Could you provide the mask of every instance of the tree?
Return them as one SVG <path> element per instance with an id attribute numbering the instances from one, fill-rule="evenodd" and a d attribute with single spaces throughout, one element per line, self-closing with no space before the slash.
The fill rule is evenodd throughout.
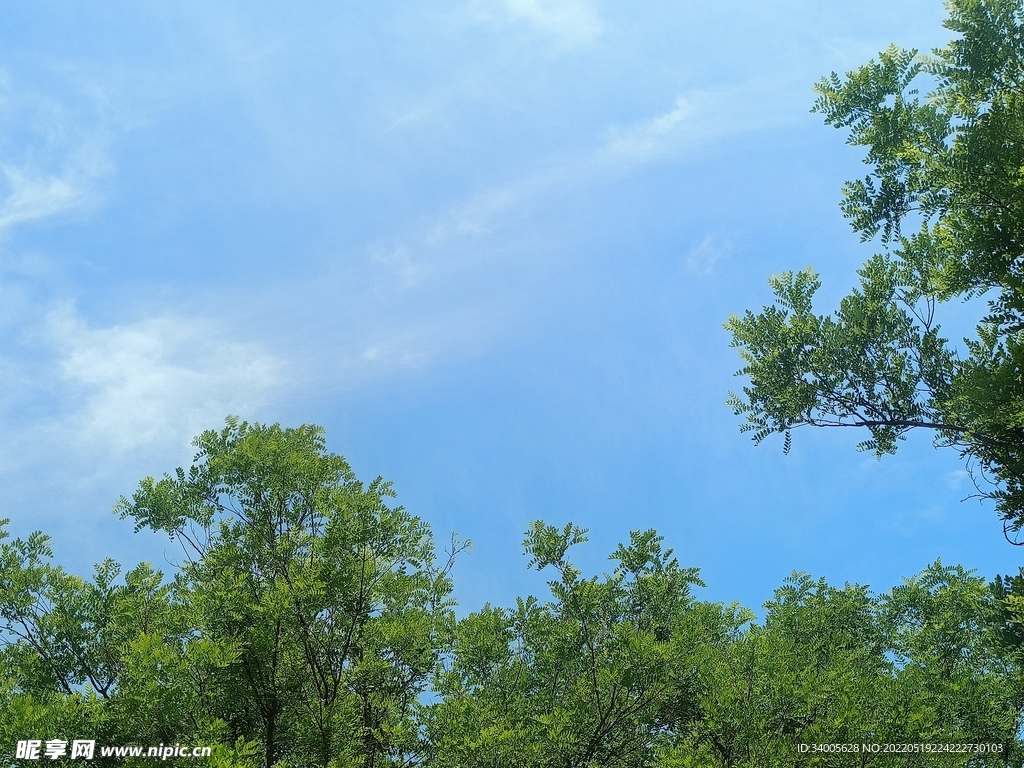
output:
<path id="1" fill-rule="evenodd" d="M 391 487 L 380 479 L 364 486 L 342 457 L 327 452 L 322 429 L 311 426 L 289 429 L 229 420 L 224 430 L 200 434 L 193 465 L 157 480 L 144 479 L 131 499 L 122 499 L 116 509 L 141 527 L 165 531 L 182 544 L 185 561 L 171 581 L 144 563 L 121 577 L 119 565 L 105 560 L 90 582 L 51 564 L 48 538 L 42 534 L 0 545 L 0 733 L 11 743 L 24 738 L 78 736 L 111 745 L 216 744 L 215 765 L 238 768 L 306 766 L 410 766 L 421 761 L 420 699 L 449 641 L 453 621 L 449 572 L 458 543 L 439 565 L 428 525 L 389 503 Z"/>
<path id="2" fill-rule="evenodd" d="M 0 745 L 28 738 L 96 739 L 99 745 L 213 745 L 213 768 L 413 768 L 745 768 L 783 766 L 1024 766 L 1019 735 L 1024 724 L 1024 573 L 987 582 L 969 572 L 936 564 L 883 596 L 795 573 L 764 606 L 764 620 L 737 605 L 704 602 L 692 594 L 701 581 L 695 568 L 683 568 L 655 531 L 636 531 L 612 553 L 609 573 L 588 577 L 571 561 L 570 548 L 585 541 L 585 530 L 533 523 L 523 543 L 532 568 L 553 572 L 549 599 L 520 598 L 512 609 L 488 606 L 455 622 L 449 573 L 459 542 L 438 563 L 427 524 L 386 502 L 391 490 L 382 480 L 360 484 L 343 458 L 328 452 L 319 427 L 285 428 L 229 421 L 223 430 L 202 433 L 192 467 L 142 484 L 116 508 L 141 527 L 166 531 L 182 542 L 185 561 L 170 579 L 144 563 L 125 573 L 108 559 L 87 580 L 55 566 L 45 534 L 9 541 L 0 521 Z M 988 752 L 897 753 L 802 752 L 802 744 L 966 743 L 997 745 Z M 89 764 L 141 766 L 152 760 L 99 755 Z"/>
<path id="3" fill-rule="evenodd" d="M 1017 735 L 1021 726 L 1020 656 L 1000 642 L 999 599 L 981 577 L 937 563 L 882 596 L 855 584 L 837 588 L 798 572 L 792 575 L 766 604 L 763 623 L 750 622 L 727 643 L 713 648 L 702 669 L 702 717 L 666 752 L 665 768 L 696 766 L 722 768 L 792 766 L 998 766 L 1022 764 Z M 885 753 L 886 744 L 957 744 L 990 743 L 998 748 L 988 752 Z M 800 745 L 856 745 L 856 751 L 801 752 Z"/>
<path id="4" fill-rule="evenodd" d="M 859 447 L 881 455 L 893 452 L 911 429 L 933 430 L 936 444 L 959 449 L 982 495 L 994 500 L 1009 540 L 1024 527 L 1024 102 L 1024 11 L 1020 0 L 950 0 L 946 26 L 959 36 L 929 57 L 891 46 L 868 64 L 842 78 L 834 73 L 818 83 L 816 109 L 834 127 L 849 129 L 848 144 L 867 147 L 868 176 L 844 185 L 842 209 L 864 241 L 879 236 L 886 252 L 871 257 L 860 271 L 861 285 L 842 300 L 834 315 L 815 315 L 811 301 L 821 282 L 811 268 L 772 277 L 775 305 L 730 318 L 726 326 L 746 365 L 739 371 L 750 383 L 728 401 L 757 442 L 776 432 L 785 434 L 784 449 L 789 450 L 792 429 L 803 426 L 864 428 L 870 435 Z M 942 302 L 985 296 L 987 311 L 961 352 L 941 336 L 936 316 Z M 933 88 L 925 97 L 918 90 L 923 83 Z"/>
<path id="5" fill-rule="evenodd" d="M 8 535 L 0 529 L 0 738 L 8 745 L 25 738 L 86 738 L 113 745 L 173 743 L 222 744 L 213 764 L 225 768 L 249 768 L 252 745 L 243 740 L 227 745 L 224 723 L 216 709 L 218 701 L 208 695 L 215 673 L 233 659 L 230 651 L 197 635 L 189 622 L 190 612 L 163 575 L 144 563 L 120 578 L 120 567 L 108 559 L 96 567 L 92 581 L 69 574 L 49 561 L 52 555 L 46 535 L 34 533 L 25 540 L 3 541 Z M 104 760 L 98 753 L 94 764 L 126 764 L 122 758 Z"/>
<path id="6" fill-rule="evenodd" d="M 742 607 L 696 600 L 690 589 L 700 583 L 695 569 L 681 568 L 655 531 L 636 532 L 610 556 L 615 565 L 604 577 L 585 577 L 566 555 L 570 546 L 584 541 L 584 531 L 570 524 L 561 529 L 534 522 L 524 542 L 533 567 L 555 569 L 550 602 L 521 598 L 511 610 L 488 606 L 458 622 L 455 644 L 435 687 L 442 700 L 426 709 L 427 763 L 435 768 L 728 768 L 871 765 L 886 768 L 910 766 L 1020 766 L 1024 757 L 1019 748 L 1024 692 L 1019 645 L 1007 644 L 1004 629 L 1019 619 L 1006 615 L 1006 595 L 972 573 L 937 563 L 882 596 L 856 584 L 838 588 L 795 572 L 764 606 L 763 622 Z M 969 749 L 911 753 L 885 752 L 885 744 L 994 744 L 977 753 Z M 800 745 L 856 745 L 857 751 L 808 752 Z"/>
<path id="7" fill-rule="evenodd" d="M 694 601 L 689 588 L 700 583 L 696 570 L 682 568 L 653 531 L 631 533 L 630 543 L 613 552 L 614 570 L 602 578 L 587 578 L 566 558 L 568 547 L 585 541 L 585 532 L 570 523 L 562 529 L 536 522 L 528 532 L 524 546 L 534 568 L 554 568 L 557 578 L 548 583 L 553 599 L 545 604 L 532 597 L 518 600 L 513 610 L 488 606 L 459 622 L 453 656 L 436 684 L 442 700 L 427 712 L 427 730 L 433 765 L 439 768 L 502 768 L 511 764 L 528 768 L 636 768 L 653 765 L 668 735 L 685 730 L 699 714 L 696 684 L 704 650 L 725 622 L 718 607 Z"/>
<path id="8" fill-rule="evenodd" d="M 879 601 L 878 623 L 883 628 L 897 682 L 894 713 L 902 723 L 911 724 L 921 741 L 942 740 L 952 742 L 968 740 L 1004 744 L 1004 752 L 994 764 L 1020 764 L 1024 758 L 1019 737 L 1024 721 L 1024 694 L 1021 647 L 1007 643 L 1003 630 L 1005 604 L 995 585 L 960 566 L 944 566 L 938 561 L 921 573 L 905 580 Z"/>
<path id="9" fill-rule="evenodd" d="M 191 468 L 157 480 L 145 479 L 131 500 L 120 501 L 121 515 L 135 518 L 136 526 L 162 530 L 182 542 L 187 559 L 176 580 L 182 600 L 189 605 L 197 635 L 231 651 L 233 660 L 221 668 L 210 693 L 232 736 L 258 739 L 266 766 L 405 766 L 418 761 L 417 703 L 438 660 L 452 617 L 448 574 L 456 545 L 443 567 L 437 567 L 430 529 L 422 520 L 384 502 L 394 492 L 381 478 L 367 485 L 357 480 L 343 457 L 326 452 L 323 430 L 310 425 L 290 430 L 229 420 L 222 432 L 207 431 L 195 440 L 199 450 Z"/>

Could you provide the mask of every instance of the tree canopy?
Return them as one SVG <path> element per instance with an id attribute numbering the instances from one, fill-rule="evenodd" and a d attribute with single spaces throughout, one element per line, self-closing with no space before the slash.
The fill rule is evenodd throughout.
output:
<path id="1" fill-rule="evenodd" d="M 787 452 L 796 426 L 859 427 L 869 432 L 861 447 L 880 455 L 893 452 L 911 429 L 933 430 L 936 444 L 959 449 L 982 495 L 993 499 L 1011 541 L 1024 525 L 1024 11 L 1020 0 L 950 0 L 945 26 L 958 36 L 928 56 L 893 46 L 844 78 L 834 73 L 818 83 L 815 110 L 831 125 L 848 131 L 848 144 L 867 148 L 868 175 L 843 186 L 842 210 L 863 240 L 878 238 L 885 250 L 871 257 L 860 271 L 860 286 L 843 299 L 833 314 L 816 314 L 811 303 L 821 281 L 811 267 L 770 278 L 776 302 L 760 312 L 731 317 L 726 326 L 746 365 L 738 372 L 750 380 L 729 402 L 758 443 L 772 433 L 784 433 Z M 938 322 L 942 304 L 955 300 L 984 300 L 986 308 L 972 336 L 956 346 L 942 336 Z"/>
<path id="2" fill-rule="evenodd" d="M 199 435 L 194 463 L 159 479 L 147 479 L 115 508 L 137 526 L 165 531 L 182 543 L 183 563 L 167 576 L 145 563 L 125 572 L 109 559 L 87 580 L 53 565 L 48 537 L 41 533 L 10 541 L 0 526 L 0 751 L 28 738 L 88 738 L 106 745 L 211 745 L 210 765 L 226 768 L 290 767 L 573 768 L 760 768 L 776 766 L 1024 766 L 1024 574 L 988 581 L 962 568 L 937 563 L 884 594 L 794 573 L 764 606 L 762 618 L 739 605 L 701 601 L 699 571 L 682 565 L 654 530 L 637 530 L 610 554 L 607 573 L 587 575 L 574 563 L 573 548 L 587 542 L 583 528 L 534 522 L 522 543 L 529 567 L 552 573 L 547 595 L 519 597 L 513 606 L 486 605 L 457 619 L 450 575 L 459 540 L 439 558 L 427 523 L 388 502 L 393 492 L 384 480 L 361 483 L 343 458 L 327 451 L 323 431 L 313 425 L 290 429 L 229 420 L 224 429 Z M 888 744 L 985 744 L 985 751 L 871 752 Z M 95 755 L 92 765 L 149 765 L 145 758 Z M 814 744 L 856 745 L 857 753 L 800 751 Z"/>

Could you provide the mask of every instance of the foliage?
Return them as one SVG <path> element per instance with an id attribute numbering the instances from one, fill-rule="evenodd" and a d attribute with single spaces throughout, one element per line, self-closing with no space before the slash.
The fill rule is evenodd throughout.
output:
<path id="1" fill-rule="evenodd" d="M 611 556 L 619 564 L 602 578 L 586 578 L 564 557 L 569 545 L 584 541 L 583 531 L 570 524 L 562 529 L 535 522 L 525 545 L 535 567 L 554 567 L 561 577 L 549 583 L 553 600 L 520 599 L 512 611 L 489 606 L 460 622 L 454 653 L 438 683 L 442 701 L 430 708 L 426 724 L 433 765 L 603 768 L 643 766 L 720 768 L 807 765 L 948 766 L 1021 765 L 1019 733 L 1024 705 L 1019 651 L 1001 640 L 1005 597 L 977 575 L 937 563 L 883 596 L 859 585 L 836 588 L 796 572 L 766 605 L 762 624 L 746 609 L 694 600 L 690 587 L 700 584 L 695 570 L 681 568 L 653 531 L 637 532 Z M 997 744 L 1003 751 L 986 754 L 801 753 L 801 745 L 961 744 Z"/>
<path id="2" fill-rule="evenodd" d="M 232 652 L 234 660 L 218 670 L 216 686 L 230 737 L 258 737 L 268 765 L 405 765 L 413 762 L 418 740 L 414 710 L 443 645 L 441 634 L 451 617 L 447 568 L 436 569 L 433 542 L 426 523 L 384 502 L 394 492 L 380 478 L 364 487 L 341 456 L 326 453 L 322 429 L 312 427 L 285 429 L 229 421 L 223 432 L 206 432 L 196 440 L 199 451 L 191 469 L 159 481 L 145 480 L 131 501 L 123 499 L 118 509 L 141 525 L 165 531 L 183 542 L 189 559 L 179 573 L 178 588 L 189 605 L 201 636 Z"/>
<path id="3" fill-rule="evenodd" d="M 883 595 L 794 573 L 765 605 L 763 619 L 742 607 L 699 600 L 693 590 L 703 585 L 696 569 L 683 567 L 654 531 L 636 531 L 610 555 L 610 572 L 587 577 L 569 556 L 587 533 L 574 525 L 531 524 L 523 544 L 531 568 L 552 573 L 548 599 L 521 597 L 511 609 L 490 605 L 455 621 L 449 574 L 459 541 L 438 564 L 427 525 L 386 501 L 391 491 L 384 481 L 360 484 L 343 458 L 327 452 L 321 429 L 252 425 L 230 420 L 222 431 L 201 434 L 194 464 L 160 480 L 148 479 L 116 508 L 138 525 L 166 531 L 182 543 L 185 561 L 169 579 L 145 563 L 127 572 L 105 560 L 87 580 L 55 566 L 45 534 L 9 541 L 0 523 L 0 744 L 27 738 L 90 738 L 107 745 L 201 744 L 216 747 L 211 763 L 218 768 L 385 766 L 567 768 L 745 768 L 799 765 L 951 766 L 1024 765 L 1020 739 L 1024 706 L 1024 573 L 987 582 L 968 571 L 936 564 Z M 997 754 L 801 753 L 802 744 L 967 743 L 1000 744 Z M 145 759 L 95 757 L 93 765 L 143 765 Z"/>
<path id="4" fill-rule="evenodd" d="M 49 562 L 52 555 L 46 535 L 35 533 L 26 540 L 4 541 L 7 532 L 0 530 L 0 692 L 0 734 L 7 745 L 36 734 L 44 738 L 92 738 L 107 744 L 209 743 L 223 740 L 224 729 L 207 694 L 212 676 L 232 658 L 230 653 L 199 637 L 163 575 L 144 563 L 118 579 L 120 567 L 108 560 L 97 566 L 91 582 L 69 574 Z M 222 765 L 247 765 L 234 759 L 245 752 L 244 744 L 223 747 L 218 757 Z"/>
<path id="5" fill-rule="evenodd" d="M 416 762 L 418 700 L 443 648 L 451 620 L 449 562 L 437 568 L 429 528 L 420 520 L 384 502 L 393 492 L 381 479 L 364 487 L 341 457 L 327 453 L 320 428 L 284 429 L 229 420 L 225 430 L 201 434 L 193 466 L 159 480 L 145 479 L 131 500 L 123 498 L 116 509 L 142 526 L 165 531 L 182 543 L 186 561 L 170 584 L 144 564 L 115 586 L 118 566 L 106 561 L 88 583 L 44 562 L 50 554 L 44 537 L 38 534 L 3 549 L 3 616 L 6 621 L 5 667 L 15 670 L 13 691 L 24 709 L 32 702 L 57 696 L 69 713 L 62 722 L 94 716 L 100 719 L 90 731 L 115 744 L 183 742 L 187 736 L 245 746 L 254 742 L 265 766 L 406 765 Z"/>
<path id="6" fill-rule="evenodd" d="M 701 650 L 720 612 L 696 608 L 689 587 L 700 583 L 695 569 L 683 569 L 653 531 L 633 532 L 629 546 L 620 546 L 611 557 L 617 564 L 610 575 L 586 579 L 566 557 L 568 547 L 586 540 L 583 531 L 570 524 L 561 529 L 534 522 L 524 544 L 533 568 L 553 568 L 559 577 L 549 583 L 553 600 L 543 604 L 533 597 L 518 600 L 514 610 L 488 606 L 460 622 L 452 660 L 437 682 L 443 701 L 431 708 L 427 726 L 435 766 L 651 766 L 658 742 L 668 733 L 677 732 L 699 715 L 695 686 Z"/>
<path id="7" fill-rule="evenodd" d="M 746 365 L 740 371 L 751 383 L 728 401 L 758 443 L 773 432 L 784 432 L 788 449 L 791 429 L 804 425 L 865 428 L 871 436 L 860 447 L 880 455 L 892 452 L 911 429 L 933 429 L 937 445 L 956 447 L 978 473 L 979 491 L 994 500 L 1009 538 L 1024 526 L 1024 181 L 1024 19 L 1021 0 L 951 0 L 946 26 L 959 36 L 929 57 L 891 46 L 870 63 L 842 78 L 835 73 L 818 83 L 816 108 L 832 126 L 849 130 L 848 144 L 867 147 L 868 176 L 844 185 L 842 210 L 864 240 L 879 236 L 887 251 L 872 257 L 860 271 L 860 287 L 843 299 L 833 316 L 814 314 L 811 299 L 821 283 L 811 268 L 771 278 L 775 306 L 731 318 L 726 325 Z M 942 302 L 986 296 L 989 309 L 960 352 L 941 336 L 935 313 Z M 925 97 L 918 92 L 921 82 L 934 86 Z"/>

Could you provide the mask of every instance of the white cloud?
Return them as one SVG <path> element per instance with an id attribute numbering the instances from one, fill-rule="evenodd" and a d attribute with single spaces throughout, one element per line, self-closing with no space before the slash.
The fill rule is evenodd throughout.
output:
<path id="1" fill-rule="evenodd" d="M 0 120 L 0 146 L 4 150 L 0 173 L 0 233 L 18 224 L 76 212 L 87 212 L 102 202 L 97 182 L 112 171 L 113 166 L 107 150 L 108 132 L 103 125 L 101 97 L 87 93 L 87 108 L 63 103 L 26 89 L 15 90 L 5 75 L 0 71 L 0 104 L 4 108 Z"/>
<path id="2" fill-rule="evenodd" d="M 963 486 L 965 481 L 971 479 L 970 473 L 965 470 L 954 470 L 946 474 L 946 482 L 948 487 L 954 490 L 958 490 Z"/>
<path id="3" fill-rule="evenodd" d="M 476 263 L 480 254 L 465 255 L 466 243 L 488 235 L 519 216 L 542 195 L 581 184 L 610 173 L 617 173 L 639 163 L 684 157 L 703 146 L 733 136 L 791 119 L 789 111 L 781 109 L 770 85 L 763 83 L 747 83 L 714 91 L 696 92 L 676 99 L 673 107 L 664 113 L 626 127 L 612 126 L 601 141 L 559 164 L 529 172 L 505 184 L 482 189 L 437 216 L 421 230 L 384 245 L 378 242 L 368 246 L 372 262 L 405 288 L 437 275 L 441 260 Z M 710 274 L 718 261 L 729 253 L 733 245 L 725 238 L 711 234 L 691 250 L 686 259 L 686 269 L 697 274 Z M 770 101 L 775 108 L 765 108 Z"/>
<path id="4" fill-rule="evenodd" d="M 529 175 L 510 185 L 483 190 L 475 194 L 463 203 L 452 207 L 431 229 L 426 241 L 432 245 L 437 246 L 455 238 L 476 236 L 489 234 L 503 215 L 537 191 L 550 185 L 549 173 Z"/>
<path id="5" fill-rule="evenodd" d="M 887 529 L 895 531 L 906 537 L 920 536 L 923 530 L 933 530 L 938 527 L 946 527 L 950 521 L 949 516 L 944 508 L 938 505 L 933 505 L 929 507 L 915 510 L 904 510 L 892 514 L 885 525 Z"/>
<path id="6" fill-rule="evenodd" d="M 414 284 L 421 280 L 426 270 L 426 265 L 422 262 L 414 261 L 406 245 L 400 245 L 392 247 L 386 247 L 379 244 L 374 244 L 369 247 L 371 262 L 389 274 L 397 278 L 397 282 L 400 287 L 406 287 Z"/>
<path id="7" fill-rule="evenodd" d="M 748 82 L 709 91 L 695 91 L 675 99 L 672 108 L 655 117 L 595 135 L 561 162 L 527 171 L 505 183 L 482 188 L 398 235 L 366 244 L 369 267 L 365 282 L 349 305 L 361 308 L 346 324 L 345 381 L 361 381 L 409 366 L 418 366 L 454 350 L 474 349 L 541 310 L 510 299 L 509 285 L 530 281 L 562 256 L 549 238 L 545 243 L 531 242 L 518 225 L 540 201 L 568 197 L 581 186 L 632 170 L 637 164 L 690 157 L 706 146 L 792 118 L 789 109 L 782 106 L 778 83 Z M 681 256 L 680 269 L 696 275 L 709 276 L 734 248 L 728 237 L 708 232 Z M 486 322 L 463 320 L 484 302 L 488 305 Z M 353 285 L 352 274 L 346 274 L 346 285 Z"/>
<path id="8" fill-rule="evenodd" d="M 686 257 L 686 269 L 693 274 L 702 275 L 712 275 L 717 262 L 730 253 L 733 247 L 732 243 L 728 239 L 716 234 L 709 234 L 697 245 L 692 248 Z"/>
<path id="9" fill-rule="evenodd" d="M 806 113 L 806 107 L 794 97 L 803 95 L 786 80 L 772 81 L 749 81 L 728 86 L 692 92 L 676 99 L 672 108 L 658 116 L 626 126 L 613 126 L 608 131 L 605 145 L 600 154 L 607 161 L 633 163 L 682 157 L 701 147 L 726 138 L 787 123 Z"/>
<path id="10" fill-rule="evenodd" d="M 388 288 L 398 287 L 408 289 L 470 265 L 479 266 L 483 257 L 478 250 L 467 248 L 472 243 L 477 243 L 505 225 L 540 194 L 578 179 L 582 169 L 574 165 L 565 165 L 526 175 L 505 185 L 482 189 L 437 215 L 399 241 L 375 242 L 367 246 L 370 261 L 386 278 Z"/>
<path id="11" fill-rule="evenodd" d="M 20 168 L 4 165 L 1 169 L 7 182 L 8 194 L 0 203 L 0 232 L 18 223 L 44 219 L 49 217 L 94 207 L 98 200 L 93 187 L 95 179 L 105 170 L 100 158 L 94 158 L 92 163 L 73 166 L 58 174 L 51 174 L 24 167 Z"/>
<path id="12" fill-rule="evenodd" d="M 694 105 L 687 99 L 679 97 L 671 110 L 652 119 L 627 128 L 614 127 L 610 129 L 606 151 L 613 157 L 639 161 L 650 160 L 664 154 L 678 139 L 682 126 L 697 113 Z"/>
<path id="13" fill-rule="evenodd" d="M 525 23 L 537 32 L 568 48 L 585 46 L 595 41 L 600 35 L 603 29 L 601 18 L 594 7 L 585 0 L 475 0 L 473 7 L 478 18 Z"/>
<path id="14" fill-rule="evenodd" d="M 262 403 L 279 378 L 276 360 L 254 345 L 227 339 L 211 322 L 175 317 L 162 317 L 98 329 L 83 321 L 70 306 L 49 314 L 48 329 L 59 350 L 59 366 L 65 384 L 71 388 L 77 407 L 63 423 L 82 446 L 103 447 L 116 453 L 177 443 L 202 430 L 218 424 L 228 413 L 248 414 Z"/>

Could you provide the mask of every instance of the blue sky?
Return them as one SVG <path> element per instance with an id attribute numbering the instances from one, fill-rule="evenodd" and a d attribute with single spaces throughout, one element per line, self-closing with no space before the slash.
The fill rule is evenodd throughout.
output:
<path id="1" fill-rule="evenodd" d="M 840 183 L 861 172 L 860 155 L 809 111 L 817 78 L 861 64 L 891 42 L 928 49 L 947 40 L 938 2 L 611 3 L 598 0 L 439 0 L 433 3 L 47 3 L 7 2 L 0 27 L 0 509 L 20 536 L 39 527 L 52 535 L 59 561 L 80 573 L 105 556 L 167 565 L 175 548 L 111 516 L 110 506 L 140 480 L 189 461 L 191 437 L 233 413 L 251 420 L 320 424 L 362 478 L 390 478 L 406 508 L 430 521 L 442 541 L 453 530 L 475 542 L 455 571 L 463 611 L 539 589 L 541 578 L 526 572 L 520 544 L 528 520 L 574 521 L 592 531 L 579 560 L 594 570 L 630 529 L 656 527 L 685 563 L 701 567 L 709 598 L 759 606 L 793 569 L 886 589 L 940 557 L 991 574 L 1016 570 L 1020 552 L 1004 542 L 992 506 L 960 501 L 971 490 L 956 456 L 916 435 L 899 455 L 880 461 L 854 451 L 857 435 L 799 431 L 788 457 L 777 440 L 755 448 L 723 404 L 740 363 L 721 326 L 730 314 L 768 302 L 767 276 L 812 263 L 823 275 L 822 308 L 844 295 L 873 246 L 858 243 L 838 209 Z"/>

